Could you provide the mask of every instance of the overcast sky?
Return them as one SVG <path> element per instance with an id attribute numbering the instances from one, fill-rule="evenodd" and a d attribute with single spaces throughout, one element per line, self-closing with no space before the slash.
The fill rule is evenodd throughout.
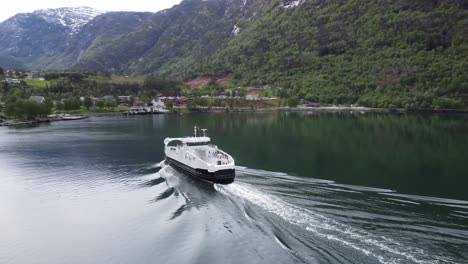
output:
<path id="1" fill-rule="evenodd" d="M 64 7 L 69 7 L 88 6 L 99 10 L 112 11 L 147 11 L 154 12 L 169 8 L 181 2 L 181 0 L 7 0 L 2 3 L 0 7 L 0 22 L 1 22 L 18 13 L 27 13 L 38 9 L 42 9 Z"/>

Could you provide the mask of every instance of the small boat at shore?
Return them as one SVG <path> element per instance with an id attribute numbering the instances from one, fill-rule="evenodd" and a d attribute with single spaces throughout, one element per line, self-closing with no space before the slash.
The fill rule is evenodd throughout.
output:
<path id="1" fill-rule="evenodd" d="M 220 149 L 215 145 L 210 144 L 211 139 L 206 136 L 206 129 L 202 129 L 203 133 L 203 136 L 197 136 L 198 128 L 194 127 L 194 137 L 172 138 L 167 138 L 164 140 L 166 161 L 173 168 L 183 173 L 196 178 L 213 183 L 225 184 L 229 184 L 233 182 L 235 177 L 235 161 L 230 155 Z"/>
<path id="2" fill-rule="evenodd" d="M 76 116 L 66 115 L 62 117 L 62 120 L 66 121 L 79 120 L 89 118 L 89 116 Z"/>
<path id="3" fill-rule="evenodd" d="M 54 114 L 52 115 L 48 115 L 48 118 L 53 118 L 57 120 L 69 121 L 78 120 L 89 118 L 89 116 L 80 115 L 58 114 Z"/>

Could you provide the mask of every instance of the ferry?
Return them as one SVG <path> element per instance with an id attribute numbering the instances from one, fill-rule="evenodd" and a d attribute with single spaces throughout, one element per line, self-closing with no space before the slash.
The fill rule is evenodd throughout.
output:
<path id="1" fill-rule="evenodd" d="M 215 145 L 210 144 L 211 139 L 206 135 L 207 129 L 201 129 L 202 135 L 198 137 L 198 129 L 195 125 L 194 130 L 194 137 L 172 138 L 167 138 L 164 140 L 166 161 L 173 168 L 183 173 L 201 180 L 207 181 L 211 183 L 224 184 L 229 184 L 235 181 L 235 161 L 230 155 L 220 149 Z"/>

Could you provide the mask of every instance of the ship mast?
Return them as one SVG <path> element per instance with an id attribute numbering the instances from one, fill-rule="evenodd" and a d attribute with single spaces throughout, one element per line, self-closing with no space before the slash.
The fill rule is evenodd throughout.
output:
<path id="1" fill-rule="evenodd" d="M 196 126 L 194 126 L 194 137 L 197 137 L 197 133 L 198 127 Z"/>

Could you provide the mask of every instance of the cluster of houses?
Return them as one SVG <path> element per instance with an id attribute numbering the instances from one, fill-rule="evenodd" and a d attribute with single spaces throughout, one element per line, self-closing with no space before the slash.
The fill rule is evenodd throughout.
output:
<path id="1" fill-rule="evenodd" d="M 120 106 L 126 107 L 130 107 L 128 114 L 137 115 L 143 114 L 166 113 L 170 111 L 166 107 L 165 103 L 159 98 L 154 99 L 149 103 L 144 102 L 137 97 L 129 96 L 119 96 L 118 95 L 116 99 L 113 95 L 106 95 L 100 98 L 91 97 L 95 106 L 97 101 L 109 101 L 116 102 Z M 79 100 L 83 101 L 86 99 L 82 96 Z"/>
<path id="2" fill-rule="evenodd" d="M 214 96 L 210 95 L 205 95 L 203 96 L 198 97 L 201 98 L 209 99 L 224 100 L 239 100 L 260 101 L 268 101 L 275 100 L 278 98 L 270 97 L 262 97 L 255 95 L 247 95 L 244 97 L 239 96 L 219 95 Z M 183 96 L 181 97 L 159 97 L 159 99 L 166 101 L 173 101 L 174 106 L 177 106 L 182 107 L 188 103 L 193 97 L 187 97 Z"/>
<path id="3" fill-rule="evenodd" d="M 22 83 L 20 79 L 33 80 L 44 80 L 43 75 L 43 73 L 38 71 L 26 72 L 21 72 L 9 70 L 5 70 L 4 74 L 6 78 L 1 82 L 4 84 L 11 84 L 13 85 Z"/>
<path id="4" fill-rule="evenodd" d="M 206 96 L 201 96 L 201 98 L 213 99 L 224 100 L 239 100 L 258 101 L 268 101 L 275 100 L 278 98 L 270 97 L 263 97 L 253 94 L 249 95 L 244 96 L 246 97 L 236 96 L 228 96 L 222 95 L 216 96 L 212 96 L 204 95 Z"/>
<path id="5" fill-rule="evenodd" d="M 138 100 L 134 102 L 128 113 L 130 115 L 154 114 L 162 114 L 171 112 L 166 107 L 165 103 L 159 98 L 158 98 L 157 99 L 153 99 L 150 104 L 146 104 L 143 102 Z"/>
<path id="6" fill-rule="evenodd" d="M 154 99 L 148 103 L 137 97 L 131 96 L 122 96 L 104 95 L 106 96 L 98 97 L 90 96 L 93 103 L 89 110 L 93 111 L 96 110 L 99 101 L 110 102 L 115 102 L 115 105 L 130 108 L 128 114 L 132 115 L 168 113 L 169 111 L 166 106 L 165 102 L 171 102 L 173 109 L 182 109 L 187 108 L 187 105 L 194 97 L 179 96 L 173 97 L 171 96 L 167 97 L 161 96 Z M 265 101 L 275 100 L 277 98 L 264 97 L 260 97 L 254 94 L 252 95 L 247 95 L 244 97 L 239 96 L 213 95 L 205 95 L 197 98 L 213 99 L 227 101 L 234 100 Z M 28 100 L 40 103 L 44 103 L 46 99 L 42 96 L 31 96 Z M 54 104 L 60 103 L 64 103 L 65 99 L 54 101 Z M 85 97 L 81 97 L 79 101 L 83 102 L 85 101 Z"/>
<path id="7" fill-rule="evenodd" d="M 33 80 L 31 79 L 40 80 L 45 80 L 43 72 L 37 71 L 33 71 L 29 72 L 23 73 L 23 78 L 26 79 Z"/>
<path id="8" fill-rule="evenodd" d="M 251 92 L 261 92 L 275 90 L 281 90 L 281 88 L 277 86 L 273 87 L 274 86 L 254 86 L 252 87 L 236 87 L 239 89 L 246 90 L 244 91 Z"/>
<path id="9" fill-rule="evenodd" d="M 129 114 L 138 114 L 161 113 L 165 113 L 169 112 L 164 102 L 159 98 L 153 99 L 150 103 L 146 103 L 137 97 L 125 96 L 118 96 L 117 99 L 111 95 L 107 95 L 102 97 L 90 97 L 93 101 L 93 106 L 91 106 L 89 110 L 96 110 L 95 104 L 99 101 L 111 101 L 116 103 L 121 106 L 130 106 Z M 42 96 L 30 96 L 28 100 L 33 101 L 37 103 L 43 103 L 47 100 Z M 58 101 L 54 101 L 54 104 L 62 103 L 66 100 L 64 99 Z M 81 97 L 79 101 L 83 102 L 85 101 L 85 97 Z"/>
<path id="10" fill-rule="evenodd" d="M 2 81 L 3 83 L 8 84 L 21 84 L 21 83 L 20 79 L 35 80 L 44 80 L 44 76 L 43 78 L 44 73 L 40 71 L 21 71 L 9 70 L 5 70 L 4 74 L 6 78 Z"/>
<path id="11" fill-rule="evenodd" d="M 2 81 L 2 83 L 7 84 L 21 84 L 21 81 L 19 79 L 13 78 L 6 78 L 6 79 Z"/>

